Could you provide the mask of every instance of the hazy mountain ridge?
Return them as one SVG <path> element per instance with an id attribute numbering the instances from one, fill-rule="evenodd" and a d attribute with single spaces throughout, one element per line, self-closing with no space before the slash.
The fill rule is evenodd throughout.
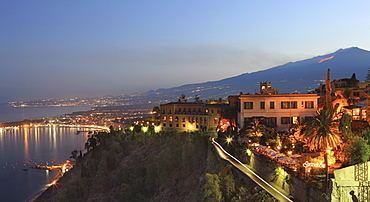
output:
<path id="1" fill-rule="evenodd" d="M 272 87 L 283 93 L 291 93 L 296 92 L 305 93 L 310 90 L 316 89 L 326 76 L 327 69 L 331 68 L 331 79 L 350 78 L 354 72 L 360 81 L 364 81 L 370 65 L 370 51 L 364 50 L 357 47 L 350 47 L 352 48 L 340 49 L 335 52 L 299 61 L 286 63 L 286 64 L 255 72 L 242 74 L 234 77 L 227 78 L 217 81 L 210 81 L 202 83 L 189 84 L 171 88 L 154 90 L 147 92 L 148 96 L 155 95 L 160 95 L 169 100 L 176 100 L 181 94 L 185 94 L 189 98 L 199 95 L 201 99 L 216 99 L 220 97 L 225 98 L 229 95 L 237 94 L 241 92 L 246 93 L 252 93 L 259 92 L 259 82 L 266 81 L 272 82 Z"/>

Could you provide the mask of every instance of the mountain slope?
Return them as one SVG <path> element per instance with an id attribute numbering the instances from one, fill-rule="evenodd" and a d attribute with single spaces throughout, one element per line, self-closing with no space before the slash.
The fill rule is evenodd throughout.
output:
<path id="1" fill-rule="evenodd" d="M 246 93 L 252 93 L 259 92 L 259 82 L 266 81 L 272 82 L 273 88 L 278 90 L 282 93 L 289 93 L 296 92 L 305 93 L 318 87 L 326 75 L 327 68 L 331 68 L 331 76 L 332 80 L 336 78 L 350 78 L 354 72 L 360 81 L 364 80 L 370 66 L 370 51 L 365 50 L 355 47 L 345 49 L 340 49 L 336 52 L 296 62 L 292 62 L 265 70 L 249 73 L 242 74 L 237 76 L 221 80 L 202 83 L 190 84 L 172 88 L 150 91 L 146 94 L 151 97 L 156 97 L 160 96 L 166 100 L 176 100 L 181 94 L 185 94 L 189 98 L 199 95 L 202 100 L 210 99 L 225 98 L 229 95 L 237 94 L 241 92 Z"/>

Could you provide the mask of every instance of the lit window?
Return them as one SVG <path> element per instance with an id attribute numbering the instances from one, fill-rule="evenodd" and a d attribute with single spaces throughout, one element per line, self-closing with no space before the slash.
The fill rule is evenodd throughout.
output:
<path id="1" fill-rule="evenodd" d="M 292 117 L 292 123 L 295 124 L 299 124 L 299 117 Z"/>
<path id="2" fill-rule="evenodd" d="M 290 109 L 290 102 L 284 101 L 282 102 L 281 103 L 281 109 Z"/>
<path id="3" fill-rule="evenodd" d="M 305 101 L 305 108 L 308 109 L 313 109 L 314 107 L 314 101 Z"/>
<path id="4" fill-rule="evenodd" d="M 297 109 L 297 101 L 290 101 L 292 102 L 288 101 L 285 101 L 281 102 L 281 109 Z"/>

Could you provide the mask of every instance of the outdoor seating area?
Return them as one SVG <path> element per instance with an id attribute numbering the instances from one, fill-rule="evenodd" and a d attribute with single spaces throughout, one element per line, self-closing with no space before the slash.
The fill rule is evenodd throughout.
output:
<path id="1" fill-rule="evenodd" d="M 287 165 L 288 166 L 292 168 L 295 168 L 298 163 L 299 163 L 298 158 L 302 156 L 298 155 L 297 154 L 288 156 L 284 154 L 274 150 L 267 146 L 259 145 L 260 144 L 255 144 L 253 147 L 255 151 L 259 152 L 259 153 L 264 155 L 272 160 L 273 160 L 281 164 Z"/>
<path id="2" fill-rule="evenodd" d="M 294 172 L 292 174 L 305 180 L 317 181 L 321 182 L 325 181 L 326 178 L 324 158 L 323 154 L 318 152 L 314 153 L 293 154 L 289 155 L 280 152 L 272 149 L 271 147 L 258 144 L 259 143 L 253 143 L 249 147 L 259 154 L 264 156 L 275 162 L 275 163 L 288 171 Z M 332 174 L 334 170 L 339 169 L 343 164 L 339 162 L 336 162 L 334 157 L 330 153 L 328 154 L 329 170 L 329 174 Z"/>

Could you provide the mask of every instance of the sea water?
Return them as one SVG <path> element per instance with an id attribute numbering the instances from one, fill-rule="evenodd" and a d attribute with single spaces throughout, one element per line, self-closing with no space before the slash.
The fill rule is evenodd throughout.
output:
<path id="1" fill-rule="evenodd" d="M 30 120 L 38 118 L 49 117 L 54 117 L 67 114 L 78 111 L 86 111 L 91 109 L 91 107 L 89 106 L 72 106 L 50 107 L 14 107 L 3 104 L 1 104 L 0 107 L 0 123 L 22 121 L 27 119 Z"/>
<path id="2" fill-rule="evenodd" d="M 59 165 L 69 159 L 73 150 L 83 150 L 87 137 L 88 133 L 79 133 L 77 136 L 77 131 L 86 129 L 81 128 L 65 127 L 51 125 L 40 127 L 24 127 L 0 128 L 0 191 L 1 201 L 14 202 L 22 201 L 26 200 L 41 190 L 55 178 L 58 171 L 50 171 L 34 169 L 31 166 L 40 165 Z"/>

